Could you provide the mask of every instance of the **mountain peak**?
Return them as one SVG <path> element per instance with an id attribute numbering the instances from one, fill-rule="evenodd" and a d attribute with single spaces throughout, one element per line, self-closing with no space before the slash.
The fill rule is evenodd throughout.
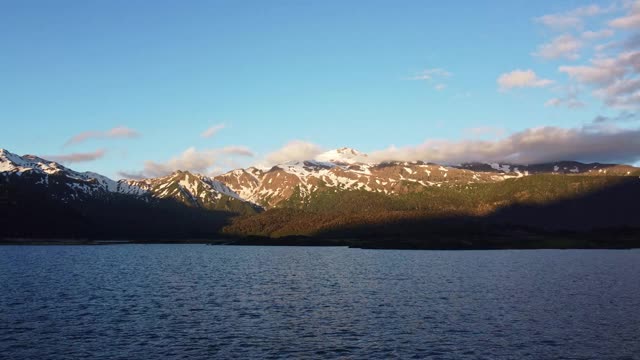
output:
<path id="1" fill-rule="evenodd" d="M 352 148 L 347 147 L 343 147 L 341 148 L 335 150 L 335 151 L 341 154 L 359 155 L 362 153 L 357 150 Z"/>
<path id="2" fill-rule="evenodd" d="M 342 147 L 342 148 L 331 150 L 323 153 L 316 156 L 314 160 L 325 162 L 335 163 L 340 164 L 350 164 L 366 162 L 367 158 L 367 154 L 362 153 L 352 148 L 346 147 Z"/>

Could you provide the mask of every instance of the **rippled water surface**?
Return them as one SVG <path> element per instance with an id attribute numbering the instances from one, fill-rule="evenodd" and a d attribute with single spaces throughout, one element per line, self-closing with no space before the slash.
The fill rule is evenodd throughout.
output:
<path id="1" fill-rule="evenodd" d="M 614 251 L 380 251 L 337 248 L 271 247 L 236 247 L 192 245 L 119 245 L 111 246 L 0 246 L 0 359 L 174 359 L 241 358 L 309 358 L 558 359 L 638 359 L 640 355 L 640 250 Z"/>

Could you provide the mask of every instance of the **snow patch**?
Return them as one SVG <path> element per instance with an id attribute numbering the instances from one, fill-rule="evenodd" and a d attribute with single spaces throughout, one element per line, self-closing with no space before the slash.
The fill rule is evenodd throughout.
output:
<path id="1" fill-rule="evenodd" d="M 493 169 L 507 173 L 511 172 L 510 171 L 510 165 L 501 165 L 498 163 L 491 163 L 489 164 Z"/>

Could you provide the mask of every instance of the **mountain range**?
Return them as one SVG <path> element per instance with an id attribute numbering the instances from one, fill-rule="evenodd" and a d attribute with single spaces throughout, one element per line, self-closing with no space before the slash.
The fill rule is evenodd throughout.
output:
<path id="1" fill-rule="evenodd" d="M 447 165 L 424 162 L 370 162 L 368 155 L 347 147 L 323 153 L 311 159 L 277 164 L 269 168 L 252 167 L 235 170 L 213 177 L 180 170 L 159 178 L 113 180 L 94 172 L 78 172 L 62 165 L 33 155 L 18 155 L 0 148 L 0 208 L 5 214 L 0 223 L 0 237 L 10 238 L 35 237 L 132 238 L 182 238 L 228 236 L 260 236 L 274 238 L 289 236 L 340 236 L 356 227 L 388 224 L 409 219 L 424 223 L 439 219 L 487 219 L 511 206 L 533 205 L 540 206 L 577 198 L 623 185 L 635 189 L 640 169 L 629 165 L 564 161 L 542 164 L 475 163 Z M 605 214 L 599 217 L 607 221 L 590 221 L 598 214 L 587 214 L 583 225 L 560 219 L 552 223 L 536 224 L 535 218 L 528 222 L 508 220 L 510 225 L 548 229 L 602 228 L 636 226 L 633 221 L 613 221 Z M 613 205 L 631 212 L 632 203 L 598 204 L 603 210 Z"/>

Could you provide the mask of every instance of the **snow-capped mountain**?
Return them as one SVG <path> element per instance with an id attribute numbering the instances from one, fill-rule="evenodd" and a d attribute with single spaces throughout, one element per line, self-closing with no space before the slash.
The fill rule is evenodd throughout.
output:
<path id="1" fill-rule="evenodd" d="M 259 208 L 241 198 L 240 196 L 220 181 L 204 176 L 184 171 L 177 171 L 165 177 L 137 180 L 120 180 L 121 183 L 125 183 L 131 188 L 138 189 L 140 193 L 159 199 L 173 199 L 190 206 L 209 209 L 236 211 L 243 212 L 248 209 L 259 210 Z"/>
<path id="2" fill-rule="evenodd" d="M 110 193 L 127 193 L 133 190 L 128 184 L 112 180 L 104 176 L 90 172 L 77 172 L 58 163 L 50 161 L 31 155 L 20 156 L 0 148 L 0 180 L 5 183 L 13 183 L 18 182 L 55 189 L 51 193 L 52 197 L 65 201 L 100 196 L 105 196 Z"/>
<path id="3" fill-rule="evenodd" d="M 78 172 L 57 163 L 31 155 L 20 156 L 0 149 L 0 238 L 141 238 L 150 239 L 177 238 L 182 239 L 211 238 L 220 234 L 274 236 L 314 234 L 346 226 L 381 224 L 390 219 L 413 219 L 417 216 L 474 216 L 489 222 L 500 219 L 502 209 L 511 209 L 502 219 L 510 224 L 516 211 L 508 207 L 514 204 L 534 204 L 557 203 L 580 195 L 584 202 L 585 213 L 562 219 L 561 226 L 598 227 L 637 225 L 634 200 L 640 191 L 636 178 L 640 175 L 640 169 L 625 165 L 603 164 L 586 164 L 570 161 L 532 165 L 493 163 L 478 163 L 447 166 L 423 162 L 370 162 L 367 156 L 352 149 L 344 148 L 328 152 L 308 161 L 291 161 L 265 169 L 254 168 L 237 169 L 213 178 L 183 171 L 156 178 L 116 181 L 92 172 Z M 530 218 L 525 207 L 520 219 L 523 226 L 550 226 L 563 210 L 546 217 L 544 211 Z"/>
<path id="4" fill-rule="evenodd" d="M 243 200 L 225 185 L 217 180 L 202 176 L 180 171 L 165 177 L 140 180 L 123 180 L 115 181 L 105 176 L 91 172 L 77 172 L 58 163 L 50 161 L 31 155 L 20 156 L 0 148 L 0 183 L 28 185 L 47 189 L 52 198 L 66 202 L 77 200 L 87 200 L 99 197 L 120 196 L 130 196 L 147 202 L 156 199 L 173 199 L 189 206 L 211 209 L 243 212 L 258 210 L 256 206 Z"/>
<path id="5" fill-rule="evenodd" d="M 507 177 L 518 176 L 490 173 L 479 173 L 468 170 L 423 163 L 410 163 L 404 162 L 377 164 L 353 163 L 347 164 L 341 160 L 337 162 L 298 161 L 277 165 L 266 171 L 256 168 L 238 169 L 216 177 L 216 179 L 222 182 L 245 199 L 266 207 L 273 207 L 295 195 L 303 199 L 316 191 L 362 190 L 387 194 L 400 194 L 414 191 L 419 187 L 463 185 L 472 182 L 482 182 L 497 181 Z"/>
<path id="6" fill-rule="evenodd" d="M 606 175 L 623 176 L 630 175 L 639 169 L 632 166 L 615 164 L 588 163 L 584 163 L 573 161 L 562 161 L 542 164 L 524 165 L 504 163 L 469 163 L 456 166 L 460 168 L 482 172 L 493 172 L 507 174 L 519 174 L 530 175 L 544 173 L 559 174 L 602 175 Z"/>
<path id="7" fill-rule="evenodd" d="M 473 184 L 495 182 L 542 173 L 572 175 L 611 176 L 636 175 L 640 169 L 631 166 L 599 163 L 587 164 L 569 161 L 544 164 L 524 165 L 497 163 L 475 163 L 450 166 L 421 162 L 396 162 L 374 163 L 369 161 L 368 155 L 347 147 L 326 152 L 306 161 L 290 161 L 265 170 L 254 167 L 234 170 L 212 178 L 183 171 L 178 171 L 163 177 L 139 180 L 122 180 L 116 181 L 92 172 L 77 172 L 61 165 L 32 155 L 19 156 L 5 150 L 0 150 L 0 181 L 8 183 L 19 181 L 52 188 L 52 196 L 67 201 L 117 194 L 131 196 L 148 201 L 155 199 L 172 199 L 192 207 L 239 212 L 253 212 L 259 209 L 276 207 L 290 201 L 303 202 L 317 192 L 355 190 L 394 195 L 418 192 L 433 187 L 445 187 L 464 188 Z"/>
<path id="8" fill-rule="evenodd" d="M 328 151 L 323 153 L 316 156 L 314 160 L 322 162 L 345 165 L 359 163 L 368 163 L 368 155 L 351 148 L 344 147 L 342 148 Z"/>
<path id="9" fill-rule="evenodd" d="M 295 195 L 296 199 L 304 199 L 316 191 L 360 190 L 388 194 L 403 194 L 431 187 L 462 187 L 476 183 L 494 182 L 541 173 L 595 175 L 630 175 L 639 169 L 630 166 L 605 164 L 584 164 L 576 162 L 559 162 L 547 164 L 527 165 L 500 164 L 496 163 L 481 164 L 477 163 L 454 166 L 445 166 L 422 162 L 400 162 L 370 163 L 367 155 L 351 148 L 341 148 L 324 153 L 309 161 L 294 161 L 277 165 L 267 170 L 255 168 L 238 169 L 216 177 L 244 199 L 268 208 L 275 206 L 290 199 Z"/>

